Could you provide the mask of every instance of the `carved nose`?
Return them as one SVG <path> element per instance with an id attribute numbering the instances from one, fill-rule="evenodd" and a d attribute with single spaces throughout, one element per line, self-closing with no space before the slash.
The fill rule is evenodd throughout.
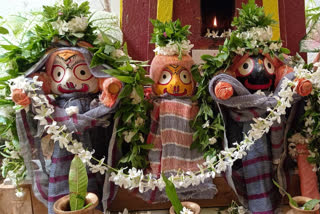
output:
<path id="1" fill-rule="evenodd" d="M 174 87 L 174 93 L 179 93 L 180 87 L 179 85 L 175 86 Z"/>
<path id="2" fill-rule="evenodd" d="M 66 84 L 69 89 L 74 89 L 75 87 L 75 85 L 71 82 L 67 82 Z"/>

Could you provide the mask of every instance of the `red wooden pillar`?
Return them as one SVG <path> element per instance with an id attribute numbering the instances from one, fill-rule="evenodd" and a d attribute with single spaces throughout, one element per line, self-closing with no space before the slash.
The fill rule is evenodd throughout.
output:
<path id="1" fill-rule="evenodd" d="M 208 41 L 201 36 L 201 0 L 175 0 L 174 3 L 172 20 L 180 19 L 182 25 L 191 25 L 191 26 L 190 30 L 192 34 L 189 37 L 189 39 L 194 46 L 195 49 L 201 49 L 203 45 L 206 49 L 208 45 Z"/>
<path id="2" fill-rule="evenodd" d="M 151 60 L 154 55 L 153 53 L 154 45 L 149 44 L 150 38 L 153 31 L 153 27 L 150 21 L 151 18 L 154 19 L 156 18 L 157 0 L 123 0 L 122 25 L 123 36 L 124 40 L 127 44 L 130 57 L 131 56 L 137 60 Z"/>
<path id="3" fill-rule="evenodd" d="M 299 50 L 299 44 L 300 40 L 304 37 L 306 33 L 305 16 L 305 9 L 304 0 L 279 0 L 279 11 L 280 25 L 281 39 L 285 48 L 286 47 L 291 51 L 291 55 L 295 55 Z M 307 54 L 302 52 L 301 56 L 306 60 Z"/>

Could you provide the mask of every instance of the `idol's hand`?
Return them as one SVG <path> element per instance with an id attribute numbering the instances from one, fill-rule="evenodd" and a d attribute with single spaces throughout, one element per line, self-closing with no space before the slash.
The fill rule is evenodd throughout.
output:
<path id="1" fill-rule="evenodd" d="M 234 91 L 232 85 L 226 82 L 219 82 L 215 87 L 214 92 L 217 98 L 222 100 L 226 100 L 230 98 L 233 94 Z"/>
<path id="2" fill-rule="evenodd" d="M 312 89 L 312 84 L 309 80 L 303 79 L 296 79 L 294 80 L 299 82 L 298 83 L 296 90 L 297 93 L 302 96 L 307 96 L 311 93 Z"/>
<path id="3" fill-rule="evenodd" d="M 116 101 L 117 98 L 120 91 L 122 87 L 122 85 L 120 81 L 117 79 L 112 77 L 110 78 L 104 79 L 101 85 L 102 91 L 102 93 L 100 97 L 100 101 L 106 106 L 108 107 L 112 107 Z"/>
<path id="4" fill-rule="evenodd" d="M 24 107 L 29 105 L 31 103 L 30 100 L 30 99 L 25 92 L 21 89 L 14 89 L 12 93 L 12 101 L 19 105 L 24 106 Z"/>

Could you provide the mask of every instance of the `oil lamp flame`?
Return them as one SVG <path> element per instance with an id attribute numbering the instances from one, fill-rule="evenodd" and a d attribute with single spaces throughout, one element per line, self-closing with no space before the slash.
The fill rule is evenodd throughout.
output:
<path id="1" fill-rule="evenodd" d="M 217 17 L 215 16 L 213 20 L 213 26 L 216 27 L 218 26 L 217 21 Z"/>

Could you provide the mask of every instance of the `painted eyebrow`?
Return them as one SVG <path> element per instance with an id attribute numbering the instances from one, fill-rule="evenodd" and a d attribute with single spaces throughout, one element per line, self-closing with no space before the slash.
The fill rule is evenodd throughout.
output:
<path id="1" fill-rule="evenodd" d="M 178 65 L 179 66 L 170 66 L 172 65 L 165 67 L 173 74 L 174 73 L 178 74 L 183 70 L 188 70 L 182 66 Z"/>
<path id="2" fill-rule="evenodd" d="M 179 70 L 176 72 L 179 73 L 184 70 L 188 71 L 190 74 L 191 72 L 187 70 L 187 69 L 182 66 L 180 66 Z"/>
<path id="3" fill-rule="evenodd" d="M 74 66 L 80 63 L 85 63 L 87 65 L 85 60 L 84 59 L 80 59 L 78 60 L 77 60 L 73 63 L 72 64 L 70 67 L 72 70 L 74 67 Z"/>
<path id="4" fill-rule="evenodd" d="M 65 63 L 67 62 L 61 57 L 59 55 L 56 59 L 56 60 L 61 61 Z"/>

